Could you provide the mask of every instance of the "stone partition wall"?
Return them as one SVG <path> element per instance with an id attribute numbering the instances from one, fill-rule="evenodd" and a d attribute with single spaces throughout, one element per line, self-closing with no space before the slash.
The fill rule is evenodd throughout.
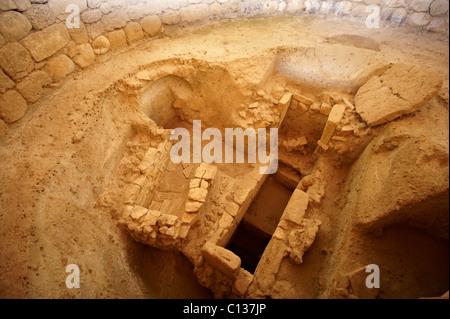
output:
<path id="1" fill-rule="evenodd" d="M 405 26 L 421 31 L 449 34 L 449 0 L 351 0 L 347 1 L 335 0 L 322 1 L 316 0 L 0 0 L 0 137 L 9 125 L 21 119 L 26 113 L 30 103 L 38 101 L 48 89 L 59 86 L 58 82 L 77 69 L 84 69 L 99 60 L 99 56 L 137 42 L 145 38 L 152 39 L 163 35 L 167 28 L 195 24 L 207 23 L 214 20 L 282 15 L 322 17 L 328 16 L 337 19 L 357 20 L 364 23 L 371 11 L 367 9 L 370 4 L 379 8 L 380 27 L 392 26 L 396 27 Z M 75 23 L 79 22 L 79 27 L 71 27 Z"/>

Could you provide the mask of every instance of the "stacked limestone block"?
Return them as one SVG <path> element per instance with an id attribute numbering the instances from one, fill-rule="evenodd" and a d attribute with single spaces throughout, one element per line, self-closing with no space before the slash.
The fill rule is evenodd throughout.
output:
<path id="1" fill-rule="evenodd" d="M 211 164 L 201 163 L 197 168 L 194 175 L 194 178 L 190 180 L 189 191 L 188 196 L 186 200 L 185 207 L 185 211 L 183 215 L 182 220 L 183 225 L 186 229 L 186 231 L 198 221 L 200 217 L 202 208 L 207 199 L 208 193 L 212 186 L 216 177 L 217 173 L 217 167 Z"/>
<path id="2" fill-rule="evenodd" d="M 139 174 L 135 175 L 125 189 L 123 196 L 123 203 L 131 205 L 140 205 L 146 207 L 150 206 L 153 191 L 159 182 L 162 173 L 165 169 L 170 158 L 170 151 L 172 144 L 169 140 L 163 140 L 156 148 L 150 147 L 146 152 L 137 167 Z"/>
<path id="3" fill-rule="evenodd" d="M 231 251 L 207 241 L 203 246 L 201 250 L 202 256 L 202 260 L 200 264 L 195 267 L 195 273 L 201 285 L 213 291 L 216 298 L 243 298 L 245 295 L 249 286 L 253 279 L 253 275 L 241 267 L 241 259 Z"/>
<path id="4" fill-rule="evenodd" d="M 280 268 L 281 263 L 284 258 L 288 257 L 298 264 L 302 264 L 304 254 L 312 245 L 321 226 L 321 221 L 317 219 L 308 219 L 304 217 L 307 210 L 310 199 L 308 194 L 299 189 L 296 189 L 290 199 L 285 209 L 278 225 L 271 239 L 262 256 L 253 276 L 253 279 L 246 293 L 246 297 L 255 298 L 262 298 L 265 296 L 269 296 L 276 283 L 276 278 Z"/>
<path id="5" fill-rule="evenodd" d="M 208 189 L 212 184 L 215 177 L 217 173 L 217 167 L 214 165 L 203 163 L 196 169 L 195 173 L 194 178 L 190 181 L 188 197 L 185 207 L 185 211 L 188 213 L 197 213 L 203 205 L 205 201 L 208 194 Z"/>
<path id="6" fill-rule="evenodd" d="M 179 249 L 181 242 L 187 233 L 182 231 L 182 222 L 174 215 L 166 214 L 159 211 L 151 210 L 138 205 L 132 206 L 130 205 L 125 208 L 122 217 L 119 221 L 119 225 L 135 240 L 144 244 L 161 249 Z"/>

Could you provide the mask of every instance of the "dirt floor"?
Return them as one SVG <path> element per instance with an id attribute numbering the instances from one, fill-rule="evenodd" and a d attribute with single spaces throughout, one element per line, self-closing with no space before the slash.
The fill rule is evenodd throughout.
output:
<path id="1" fill-rule="evenodd" d="M 358 68 L 376 68 L 376 63 L 407 63 L 428 67 L 442 75 L 443 84 L 439 93 L 418 112 L 395 121 L 389 128 L 396 132 L 403 132 L 422 149 L 430 149 L 432 156 L 416 168 L 416 149 L 405 145 L 397 167 L 386 173 L 381 170 L 389 160 L 356 149 L 345 156 L 325 158 L 313 167 L 311 155 L 316 145 L 309 145 L 305 155 L 290 159 L 290 154 L 280 154 L 282 161 L 297 169 L 301 177 L 312 174 L 318 169 L 328 178 L 321 201 L 310 206 L 306 217 L 321 219 L 322 225 L 301 266 L 287 258 L 283 259 L 270 298 L 352 298 L 358 293 L 348 287 L 347 274 L 366 264 L 375 263 L 383 269 L 379 294 L 369 298 L 414 298 L 440 296 L 448 290 L 448 198 L 448 153 L 449 55 L 448 42 L 438 35 L 417 33 L 406 29 L 368 29 L 356 22 L 287 17 L 273 18 L 218 22 L 209 26 L 173 30 L 167 29 L 164 37 L 105 55 L 99 63 L 85 70 L 75 72 L 31 107 L 23 119 L 11 125 L 0 143 L 1 180 L 0 195 L 0 298 L 212 298 L 213 294 L 198 283 L 190 260 L 178 251 L 164 251 L 135 242 L 116 225 L 117 213 L 98 208 L 99 197 L 107 191 L 134 131 L 129 126 L 140 122 L 141 112 L 117 101 L 118 90 L 123 80 L 159 61 L 181 61 L 166 65 L 170 69 L 182 65 L 206 74 L 196 78 L 204 93 L 218 104 L 216 114 L 204 113 L 206 126 L 219 117 L 223 126 L 237 122 L 237 111 L 225 113 L 229 101 L 247 102 L 250 91 L 262 83 L 276 56 L 279 61 L 278 73 L 264 82 L 270 87 L 300 87 L 294 82 L 286 81 L 286 77 L 298 78 L 298 74 L 290 74 L 289 64 L 304 47 L 315 48 L 318 55 L 325 45 L 330 50 L 328 71 L 343 75 L 335 78 L 312 72 L 309 84 L 302 85 L 303 90 L 327 77 L 331 87 L 349 88 L 358 84 L 358 78 L 346 77 L 359 72 Z M 372 220 L 363 214 L 398 195 L 399 212 L 406 217 L 397 222 L 388 218 Z M 299 126 L 295 114 L 288 114 L 286 125 L 297 125 L 309 140 L 318 140 L 326 120 L 314 115 Z M 378 162 L 381 174 L 392 174 L 392 184 L 385 197 L 380 195 L 376 204 L 367 199 L 372 188 L 377 190 L 377 181 L 371 184 L 369 176 Z M 67 289 L 65 285 L 67 264 L 78 264 L 81 271 L 81 289 Z M 421 169 L 423 183 L 434 180 L 424 186 L 417 181 L 415 190 L 402 185 L 400 177 Z M 383 146 L 384 129 L 374 129 L 372 135 L 360 145 Z M 238 176 L 247 169 L 218 166 L 223 175 Z M 166 128 L 172 128 L 180 122 L 166 122 Z M 422 204 L 413 201 L 412 197 L 423 198 Z M 281 134 L 297 131 L 280 128 Z M 438 172 L 442 178 L 437 181 L 432 172 Z M 428 218 L 425 212 L 437 212 Z"/>

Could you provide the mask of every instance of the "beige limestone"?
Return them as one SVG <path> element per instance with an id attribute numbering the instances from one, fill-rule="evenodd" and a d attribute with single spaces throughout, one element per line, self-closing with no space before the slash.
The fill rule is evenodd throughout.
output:
<path id="1" fill-rule="evenodd" d="M 16 85 L 16 90 L 29 102 L 35 102 L 41 97 L 44 92 L 43 87 L 53 82 L 51 78 L 45 71 L 39 70 L 32 73 Z"/>
<path id="2" fill-rule="evenodd" d="M 87 4 L 86 0 L 48 0 L 48 5 L 51 9 L 57 18 L 63 21 L 65 20 L 70 13 L 70 12 L 71 11 L 67 12 L 66 11 L 67 6 L 72 4 L 77 6 L 79 9 L 80 14 L 84 12 L 87 8 Z"/>
<path id="3" fill-rule="evenodd" d="M 7 126 L 5 122 L 1 119 L 0 120 L 0 138 L 2 138 L 2 136 L 6 133 L 7 129 Z"/>
<path id="4" fill-rule="evenodd" d="M 128 44 L 130 44 L 138 41 L 144 38 L 144 34 L 140 25 L 138 22 L 133 22 L 134 21 L 127 23 L 127 24 L 124 29 L 124 31 L 126 35 Z"/>
<path id="5" fill-rule="evenodd" d="M 293 193 L 285 209 L 281 218 L 289 221 L 295 224 L 300 225 L 303 220 L 309 202 L 309 198 L 308 194 L 298 189 L 296 189 Z"/>
<path id="6" fill-rule="evenodd" d="M 303 256 L 308 249 L 310 248 L 314 241 L 322 223 L 317 219 L 312 220 L 308 219 L 304 219 L 299 226 L 301 226 L 293 230 L 289 233 L 288 237 L 288 241 L 290 249 L 290 253 L 289 255 L 295 262 L 299 264 L 303 262 Z"/>
<path id="7" fill-rule="evenodd" d="M 181 21 L 189 23 L 194 22 L 205 19 L 208 15 L 208 5 L 204 4 L 196 4 L 180 9 Z"/>
<path id="8" fill-rule="evenodd" d="M 95 54 L 104 54 L 109 51 L 111 45 L 110 44 L 109 40 L 104 36 L 98 36 L 92 43 L 92 47 Z"/>
<path id="9" fill-rule="evenodd" d="M 185 207 L 185 211 L 189 213 L 194 213 L 198 211 L 202 206 L 203 204 L 204 203 L 193 200 L 188 199 L 186 202 Z"/>
<path id="10" fill-rule="evenodd" d="M 234 217 L 236 217 L 239 211 L 240 207 L 239 205 L 234 202 L 230 201 L 225 204 L 225 211 L 229 214 Z"/>
<path id="11" fill-rule="evenodd" d="M 32 33 L 26 37 L 22 40 L 22 44 L 28 49 L 34 59 L 39 62 L 52 55 L 67 44 L 70 40 L 70 36 L 64 24 L 60 24 L 52 25 L 38 32 Z"/>
<path id="12" fill-rule="evenodd" d="M 11 88 L 14 87 L 15 83 L 0 69 L 0 93 L 4 93 L 6 90 Z"/>
<path id="13" fill-rule="evenodd" d="M 369 79 L 358 91 L 355 97 L 355 105 L 356 111 L 369 126 L 374 126 L 382 124 L 395 119 L 402 115 L 411 113 L 415 111 L 432 98 L 440 90 L 442 83 L 442 77 L 436 72 L 426 67 L 400 63 L 393 65 L 380 76 L 375 76 Z"/>
<path id="14" fill-rule="evenodd" d="M 17 7 L 13 0 L 2 0 L 4 1 L 0 1 L 0 10 L 13 10 L 17 8 Z"/>
<path id="15" fill-rule="evenodd" d="M 82 13 L 81 16 L 81 20 L 85 23 L 90 24 L 88 23 L 93 23 L 99 21 L 103 16 L 102 11 L 98 9 L 94 9 L 92 10 L 88 10 Z"/>
<path id="16" fill-rule="evenodd" d="M 149 16 L 145 17 L 140 20 L 140 24 L 144 32 L 151 37 L 158 35 L 161 29 L 162 24 L 160 19 L 158 16 L 154 15 L 155 16 Z"/>
<path id="17" fill-rule="evenodd" d="M 15 42 L 10 42 L 12 43 L 8 43 L 1 48 L 0 49 L 0 66 L 6 74 L 13 78 L 17 73 L 29 72 L 34 68 L 34 64 L 28 51 L 19 43 Z"/>
<path id="18" fill-rule="evenodd" d="M 132 219 L 137 221 L 139 220 L 147 214 L 148 211 L 149 210 L 144 207 L 139 206 L 135 206 L 133 210 L 131 211 L 130 215 Z"/>
<path id="19" fill-rule="evenodd" d="M 144 223 L 148 225 L 153 226 L 157 224 L 157 220 L 158 221 L 161 214 L 161 212 L 154 210 L 148 210 L 148 211 L 144 218 Z"/>
<path id="20" fill-rule="evenodd" d="M 249 286 L 253 279 L 253 275 L 249 272 L 246 270 L 242 268 L 240 268 L 238 274 L 234 283 L 234 288 L 240 296 L 244 296 L 247 291 Z"/>
<path id="21" fill-rule="evenodd" d="M 80 27 L 78 28 L 69 28 L 68 31 L 71 37 L 72 41 L 73 41 L 77 44 L 80 44 L 87 43 L 89 40 L 88 34 L 84 25 L 80 20 Z"/>
<path id="22" fill-rule="evenodd" d="M 76 46 L 69 50 L 69 55 L 75 64 L 82 68 L 86 68 L 87 67 L 93 63 L 95 59 L 95 55 L 91 46 L 89 43 L 83 43 L 85 44 L 80 44 Z"/>
<path id="23" fill-rule="evenodd" d="M 125 32 L 122 29 L 114 31 L 110 32 L 109 32 L 107 36 L 109 41 L 112 48 L 115 48 L 123 46 L 127 44 L 127 41 Z"/>
<path id="24" fill-rule="evenodd" d="M 208 192 L 206 189 L 200 188 L 193 188 L 189 190 L 188 197 L 193 200 L 196 201 L 201 202 L 205 202 Z"/>
<path id="25" fill-rule="evenodd" d="M 27 103 L 23 98 L 16 90 L 10 90 L 0 96 L 0 118 L 7 123 L 12 123 L 22 118 L 27 110 Z"/>
<path id="26" fill-rule="evenodd" d="M 13 0 L 15 5 L 16 5 L 18 11 L 22 11 L 21 12 L 29 10 L 32 7 L 30 1 L 28 0 Z"/>
<path id="27" fill-rule="evenodd" d="M 14 11 L 9 11 L 5 12 L 0 12 L 0 32 L 7 41 L 18 41 L 25 37 L 31 30 L 32 26 L 29 20 L 22 14 L 18 12 Z"/>
<path id="28" fill-rule="evenodd" d="M 176 11 L 169 9 L 164 12 L 162 16 L 162 23 L 168 25 L 174 25 L 179 23 L 181 19 L 181 18 L 180 14 Z"/>
<path id="29" fill-rule="evenodd" d="M 71 59 L 67 56 L 63 54 L 60 54 L 48 60 L 44 68 L 46 72 L 47 72 L 54 82 L 64 79 L 68 74 L 72 73 L 75 69 L 75 65 Z"/>
<path id="30" fill-rule="evenodd" d="M 323 144 L 327 145 L 329 142 L 334 133 L 336 128 L 341 120 L 344 114 L 345 110 L 345 105 L 341 104 L 335 104 L 329 114 L 327 122 L 322 134 L 320 141 Z"/>
<path id="31" fill-rule="evenodd" d="M 310 105 L 312 105 L 314 101 L 310 98 L 300 94 L 293 94 L 293 98 L 296 100 L 309 106 Z"/>
<path id="32" fill-rule="evenodd" d="M 230 251 L 224 248 L 207 241 L 203 246 L 201 250 L 203 256 L 207 262 L 223 273 L 227 276 L 232 278 L 236 277 L 240 268 L 241 263 L 241 259 L 236 255 Z"/>
<path id="33" fill-rule="evenodd" d="M 57 22 L 56 17 L 53 12 L 47 4 L 34 4 L 32 7 L 24 12 L 23 13 L 28 19 L 32 25 L 35 30 L 41 30 Z"/>

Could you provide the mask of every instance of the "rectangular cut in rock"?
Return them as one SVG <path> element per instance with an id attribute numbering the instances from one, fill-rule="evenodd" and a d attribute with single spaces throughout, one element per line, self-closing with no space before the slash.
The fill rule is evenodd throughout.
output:
<path id="1" fill-rule="evenodd" d="M 70 35 L 64 24 L 57 24 L 48 27 L 39 32 L 35 32 L 30 34 L 22 40 L 22 44 L 28 49 L 32 57 L 38 62 L 39 62 L 51 56 L 66 45 L 70 40 Z"/>
<path id="2" fill-rule="evenodd" d="M 202 255 L 209 264 L 217 269 L 227 276 L 234 279 L 237 275 L 241 265 L 241 259 L 231 251 L 224 248 L 216 245 L 209 241 L 207 241 L 203 246 L 201 250 Z"/>
<path id="3" fill-rule="evenodd" d="M 298 189 L 296 189 L 293 193 L 285 209 L 281 218 L 283 220 L 287 220 L 295 224 L 300 225 L 304 217 L 306 209 L 307 209 L 309 201 L 309 195 L 306 193 Z"/>
<path id="4" fill-rule="evenodd" d="M 442 85 L 442 77 L 436 72 L 426 67 L 399 63 L 392 66 L 380 76 L 374 76 L 367 81 L 358 91 L 354 98 L 356 111 L 369 126 L 374 126 L 382 124 L 395 119 L 402 115 L 408 114 L 415 111 L 438 93 Z"/>
<path id="5" fill-rule="evenodd" d="M 338 104 L 334 105 L 330 113 L 329 114 L 328 119 L 320 140 L 323 144 L 328 144 L 330 140 L 334 133 L 337 126 L 341 120 L 344 114 L 345 110 L 345 105 L 341 104 Z"/>
<path id="6" fill-rule="evenodd" d="M 154 161 L 158 151 L 157 150 L 156 148 L 149 148 L 145 154 L 141 162 L 138 167 L 139 169 L 142 173 L 146 173 L 149 167 Z"/>

